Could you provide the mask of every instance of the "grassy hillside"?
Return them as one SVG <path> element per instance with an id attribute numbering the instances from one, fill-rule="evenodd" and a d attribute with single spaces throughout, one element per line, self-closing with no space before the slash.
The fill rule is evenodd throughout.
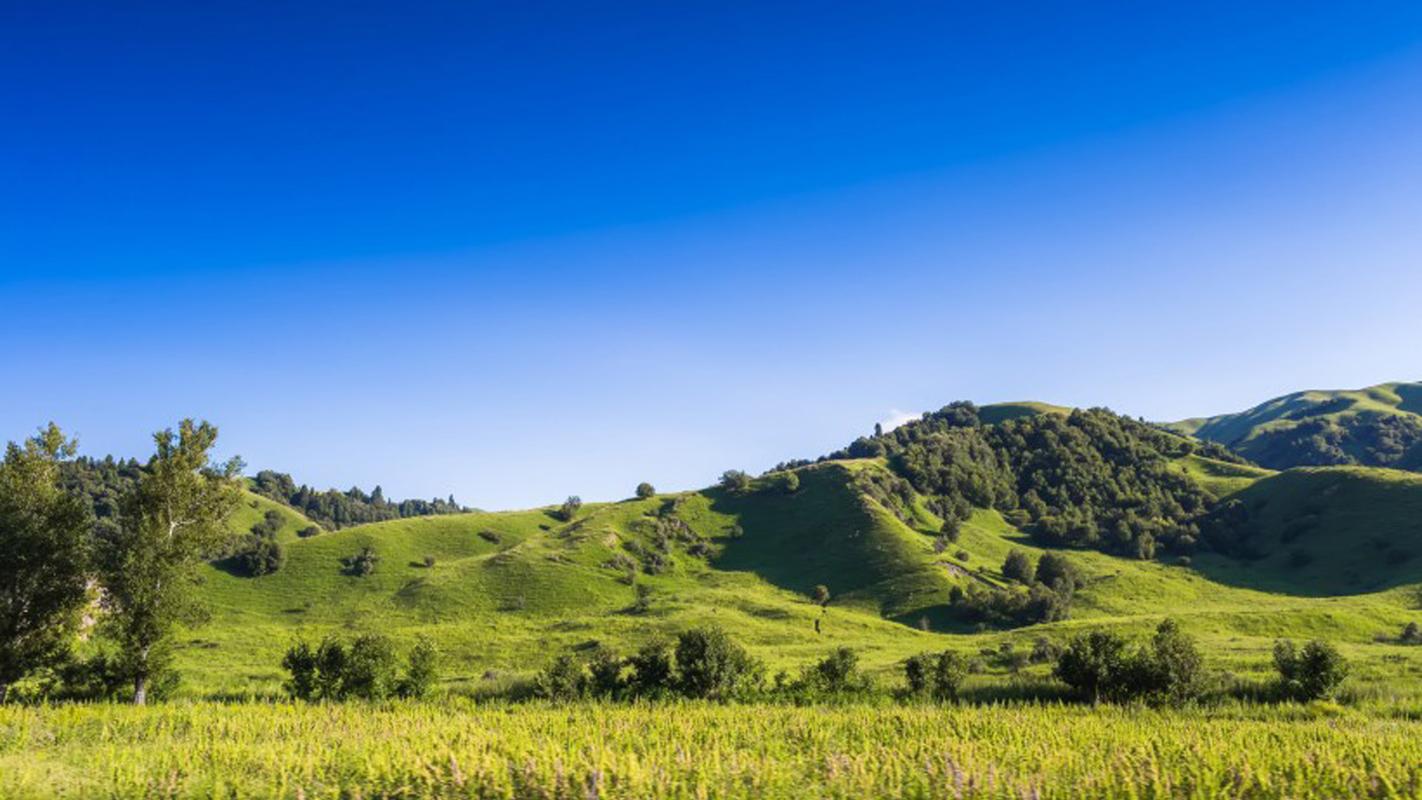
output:
<path id="1" fill-rule="evenodd" d="M 185 635 L 178 655 L 188 694 L 216 697 L 279 694 L 281 653 L 294 638 L 380 630 L 407 644 L 419 633 L 434 637 L 447 658 L 445 690 L 476 695 L 495 691 L 536 670 L 560 650 L 604 643 L 624 651 L 695 625 L 717 622 L 777 669 L 794 670 L 841 644 L 856 648 L 871 671 L 896 681 L 899 661 L 913 653 L 951 648 L 970 656 L 1007 645 L 1028 650 L 1039 636 L 1059 640 L 1089 627 L 1108 626 L 1142 634 L 1168 614 L 1201 638 L 1214 666 L 1245 674 L 1262 673 L 1275 636 L 1328 636 L 1356 659 L 1359 685 L 1383 687 L 1390 675 L 1422 673 L 1422 650 L 1377 642 L 1422 614 L 1412 608 L 1420 561 L 1393 562 L 1369 537 L 1384 535 L 1399 549 L 1422 543 L 1416 523 L 1422 478 L 1381 470 L 1327 470 L 1279 474 L 1193 457 L 1178 465 L 1216 491 L 1261 507 L 1259 523 L 1271 537 L 1317 494 L 1339 504 L 1295 544 L 1317 550 L 1316 566 L 1297 572 L 1283 549 L 1254 564 L 1201 555 L 1193 565 L 1119 558 L 1094 551 L 1067 551 L 1086 577 L 1069 620 L 1004 631 L 978 630 L 949 614 L 947 599 L 953 585 L 1002 585 L 1002 559 L 1017 548 L 1036 558 L 1046 551 L 994 511 L 974 510 L 955 545 L 938 554 L 932 545 L 940 522 L 919 500 L 906 521 L 858 491 L 860 473 L 888 474 L 883 460 L 834 461 L 799 469 L 800 489 L 787 494 L 777 476 L 764 477 L 739 496 L 720 489 L 585 506 L 570 523 L 556 518 L 552 509 L 411 518 L 294 539 L 289 535 L 305 522 L 296 514 L 282 530 L 288 561 L 277 574 L 250 579 L 212 568 L 204 575 L 213 621 Z M 371 576 L 348 575 L 342 561 L 369 545 L 381 559 Z M 1018 678 L 986 659 L 971 686 L 1011 686 Z M 806 597 L 816 583 L 828 586 L 834 598 L 825 610 Z M 258 518 L 266 505 L 250 497 L 237 524 Z M 1375 511 L 1378 503 L 1397 509 L 1396 516 Z"/>
<path id="2" fill-rule="evenodd" d="M 1390 383 L 1354 391 L 1306 391 L 1285 395 L 1239 413 L 1185 420 L 1166 426 L 1176 431 L 1223 444 L 1257 463 L 1277 469 L 1299 466 L 1349 465 L 1384 466 L 1413 470 L 1422 469 L 1422 383 Z"/>

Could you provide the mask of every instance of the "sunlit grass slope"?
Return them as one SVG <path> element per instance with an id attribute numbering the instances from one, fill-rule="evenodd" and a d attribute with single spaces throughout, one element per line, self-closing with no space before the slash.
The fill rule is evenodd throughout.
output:
<path id="1" fill-rule="evenodd" d="M 974 511 L 956 544 L 937 554 L 932 546 L 940 521 L 919 505 L 906 523 L 855 489 L 856 473 L 887 468 L 877 460 L 834 462 L 799 469 L 800 489 L 789 494 L 775 476 L 757 480 L 748 494 L 735 495 L 719 489 L 586 506 L 568 523 L 549 509 L 414 518 L 366 525 L 297 540 L 293 531 L 307 523 L 292 511 L 282 530 L 289 558 L 279 573 L 252 579 L 210 567 L 203 576 L 213 620 L 185 636 L 178 656 L 188 695 L 274 694 L 280 691 L 280 655 L 293 639 L 381 630 L 406 644 L 419 634 L 432 636 L 446 655 L 446 690 L 480 693 L 537 670 L 560 650 L 602 643 L 624 650 L 697 624 L 719 623 L 776 669 L 795 670 L 839 645 L 855 647 L 871 671 L 896 675 L 899 661 L 913 653 L 951 648 L 969 655 L 1009 642 L 1025 649 L 1039 636 L 1058 639 L 1097 625 L 1143 634 L 1168 615 L 1197 635 L 1219 668 L 1246 673 L 1263 671 L 1274 638 L 1321 636 L 1339 641 L 1358 661 L 1362 684 L 1422 671 L 1422 650 L 1376 642 L 1422 614 L 1412 607 L 1420 560 L 1393 564 L 1373 539 L 1382 536 L 1398 548 L 1416 545 L 1422 478 L 1381 470 L 1325 470 L 1277 474 L 1196 458 L 1179 466 L 1218 492 L 1263 505 L 1259 518 L 1267 532 L 1288 524 L 1315 497 L 1331 498 L 1316 528 L 1296 541 L 1316 551 L 1316 565 L 1296 572 L 1286 548 L 1254 563 L 1201 555 L 1189 567 L 1167 560 L 1143 562 L 1092 552 L 1068 552 L 1087 577 L 1069 620 L 1010 631 L 980 631 L 948 613 L 948 595 L 954 584 L 1002 585 L 1001 562 L 1014 547 L 1037 557 L 1045 551 L 993 511 Z M 663 570 L 627 572 L 635 554 L 652 551 L 672 529 Z M 367 546 L 380 558 L 373 575 L 351 575 L 343 562 Z M 235 525 L 251 525 L 268 506 L 249 499 Z M 817 583 L 829 587 L 833 600 L 825 610 L 807 597 Z M 972 678 L 979 684 L 1017 680 L 990 672 Z M 637 609 L 637 585 L 649 594 L 645 609 Z"/>

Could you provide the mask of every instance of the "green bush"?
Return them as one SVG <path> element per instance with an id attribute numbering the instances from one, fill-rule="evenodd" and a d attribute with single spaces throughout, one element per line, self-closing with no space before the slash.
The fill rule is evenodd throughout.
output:
<path id="1" fill-rule="evenodd" d="M 660 640 L 654 640 L 646 643 L 632 656 L 628 658 L 627 662 L 631 669 L 627 684 L 629 690 L 634 696 L 653 697 L 666 693 L 674 687 L 674 670 L 668 644 Z"/>
<path id="2" fill-rule="evenodd" d="M 388 638 L 379 634 L 365 634 L 356 638 L 349 648 L 343 676 L 343 690 L 347 696 L 367 700 L 381 700 L 394 694 L 398 686 L 397 660 L 393 646 Z"/>
<path id="3" fill-rule="evenodd" d="M 1282 640 L 1275 643 L 1273 658 L 1279 677 L 1279 689 L 1282 696 L 1301 701 L 1309 701 L 1329 697 L 1348 675 L 1349 667 L 1341 653 L 1330 643 L 1317 640 L 1311 641 L 1297 649 L 1292 641 Z"/>
<path id="4" fill-rule="evenodd" d="M 563 701 L 580 699 L 586 695 L 588 688 L 588 680 L 583 663 L 571 654 L 562 654 L 555 658 L 553 662 L 534 678 L 534 693 L 542 698 Z"/>
<path id="5" fill-rule="evenodd" d="M 438 652 L 431 640 L 422 636 L 417 641 L 407 657 L 407 669 L 398 686 L 398 693 L 401 697 L 412 698 L 422 698 L 428 695 L 430 690 L 438 679 Z"/>
<path id="6" fill-rule="evenodd" d="M 683 694 L 693 698 L 724 699 L 756 682 L 762 666 L 736 643 L 718 626 L 685 631 L 679 636 L 675 649 L 675 660 L 678 673 L 678 687 Z"/>

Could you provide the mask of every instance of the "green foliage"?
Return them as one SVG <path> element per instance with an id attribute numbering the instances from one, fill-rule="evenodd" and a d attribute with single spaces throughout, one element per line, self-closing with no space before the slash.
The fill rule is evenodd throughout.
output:
<path id="1" fill-rule="evenodd" d="M 0 703 L 4 703 L 9 686 L 37 669 L 58 663 L 66 653 L 87 597 L 85 582 L 88 563 L 89 522 L 85 507 L 78 498 L 59 489 L 61 459 L 72 455 L 76 445 L 52 423 L 22 445 L 9 443 L 0 466 Z"/>
<path id="2" fill-rule="evenodd" d="M 1300 392 L 1276 398 L 1244 412 L 1178 423 L 1173 427 L 1220 444 L 1268 468 L 1283 469 L 1305 466 L 1336 466 L 1353 465 L 1422 470 L 1422 421 L 1415 399 L 1422 391 L 1422 384 L 1385 384 L 1355 391 Z"/>
<path id="3" fill-rule="evenodd" d="M 407 698 L 422 698 L 427 696 L 439 679 L 439 654 L 432 640 L 427 637 L 421 636 L 408 654 L 406 671 L 398 684 L 398 695 Z"/>
<path id="4" fill-rule="evenodd" d="M 827 606 L 831 598 L 830 590 L 823 584 L 818 584 L 811 590 L 811 598 L 814 603 L 821 606 Z"/>
<path id="5" fill-rule="evenodd" d="M 297 641 L 288 650 L 282 659 L 282 666 L 290 675 L 283 687 L 295 699 L 309 701 L 316 697 L 318 689 L 318 661 L 316 652 L 303 641 Z"/>
<path id="6" fill-rule="evenodd" d="M 780 484 L 781 490 L 787 494 L 793 494 L 799 491 L 801 484 L 799 475 L 793 471 L 785 471 L 781 479 Z"/>
<path id="7" fill-rule="evenodd" d="M 964 518 L 967 506 L 1022 512 L 1033 533 L 1047 544 L 1090 548 L 1138 558 L 1153 558 L 1158 542 L 1173 546 L 1186 539 L 1197 540 L 1195 527 L 1212 507 L 1213 497 L 1197 482 L 1173 466 L 1174 460 L 1201 451 L 1238 461 L 1215 446 L 1203 445 L 1102 409 L 1025 415 L 985 426 L 972 404 L 958 403 L 900 427 L 881 438 L 892 468 L 920 493 L 932 497 L 934 509 L 947 519 Z"/>
<path id="8" fill-rule="evenodd" d="M 316 660 L 315 695 L 318 699 L 336 701 L 344 699 L 347 695 L 345 681 L 349 659 L 349 653 L 345 643 L 334 637 L 328 637 L 321 642 L 316 651 Z"/>
<path id="9" fill-rule="evenodd" d="M 826 657 L 813 665 L 806 671 L 804 683 L 817 693 L 830 695 L 858 693 L 866 692 L 872 688 L 872 681 L 859 669 L 859 656 L 849 647 L 838 647 Z"/>
<path id="10" fill-rule="evenodd" d="M 1127 642 L 1117 635 L 1103 631 L 1094 631 L 1082 636 L 1075 637 L 1061 654 L 1054 670 L 1054 675 L 1095 704 L 1104 699 L 1113 699 L 1120 694 L 1131 679 L 1130 661 L 1127 656 Z"/>
<path id="11" fill-rule="evenodd" d="M 588 660 L 588 692 L 594 696 L 601 697 L 613 697 L 618 695 L 624 687 L 623 675 L 624 661 L 615 651 L 608 647 L 601 645 L 594 649 Z"/>
<path id="12" fill-rule="evenodd" d="M 1014 548 L 1008 554 L 1002 566 L 1003 577 L 1009 580 L 1025 584 L 1031 584 L 1034 574 L 1033 566 L 1028 555 L 1023 551 Z"/>
<path id="13" fill-rule="evenodd" d="M 1310 641 L 1301 648 L 1296 648 L 1292 641 L 1280 640 L 1274 647 L 1274 664 L 1279 676 L 1279 688 L 1282 695 L 1300 701 L 1309 701 L 1329 697 L 1348 675 L 1349 667 L 1343 656 L 1332 644 L 1317 640 Z"/>
<path id="14" fill-rule="evenodd" d="M 1141 699 L 1178 704 L 1197 698 L 1203 690 L 1203 661 L 1193 639 L 1182 632 L 1172 618 L 1161 623 L 1147 646 L 1139 647 L 1122 637 L 1105 631 L 1096 631 L 1074 638 L 1058 657 L 1054 675 L 1094 704 L 1104 700 L 1120 702 Z"/>
<path id="15" fill-rule="evenodd" d="M 414 499 L 392 502 L 385 499 L 381 487 L 377 486 L 372 493 L 367 494 L 357 486 L 343 492 L 335 489 L 320 491 L 306 485 L 297 486 L 290 475 L 263 469 L 253 480 L 252 487 L 255 493 L 287 505 L 331 529 L 339 529 L 356 525 L 411 517 L 461 513 L 467 510 L 455 503 L 454 498 L 426 500 Z"/>
<path id="16" fill-rule="evenodd" d="M 380 560 L 373 547 L 366 545 L 356 554 L 342 559 L 346 574 L 358 577 L 365 577 L 374 573 Z"/>
<path id="17" fill-rule="evenodd" d="M 934 659 L 931 677 L 931 692 L 934 698 L 940 700 L 955 700 L 968 673 L 968 663 L 959 655 L 951 651 L 944 651 Z"/>
<path id="18" fill-rule="evenodd" d="M 675 687 L 673 664 L 669 644 L 659 639 L 655 639 L 645 643 L 636 653 L 627 659 L 627 663 L 630 668 L 630 675 L 627 682 L 628 688 L 634 696 L 645 697 L 655 697 L 670 691 Z"/>
<path id="19" fill-rule="evenodd" d="M 1405 625 L 1399 637 L 1399 642 L 1403 644 L 1414 645 L 1422 644 L 1422 628 L 1415 620 Z"/>
<path id="20" fill-rule="evenodd" d="M 205 618 L 197 588 L 197 566 L 222 549 L 231 536 L 224 524 L 238 504 L 242 489 L 236 478 L 241 463 L 235 460 L 219 466 L 209 464 L 209 453 L 217 437 L 217 429 L 209 424 L 183 420 L 176 435 L 171 429 L 154 434 L 157 452 L 122 505 L 118 524 L 99 543 L 99 572 L 108 614 L 106 625 L 110 636 L 119 643 L 135 681 L 135 704 L 146 703 L 148 686 L 159 653 L 168 647 L 176 623 L 196 624 Z"/>
<path id="21" fill-rule="evenodd" d="M 743 494 L 749 491 L 751 487 L 751 476 L 742 470 L 727 470 L 721 475 L 720 484 L 723 489 L 734 494 Z"/>
<path id="22" fill-rule="evenodd" d="M 285 562 L 285 550 L 276 537 L 285 520 L 280 513 L 274 510 L 268 510 L 261 521 L 253 525 L 248 535 L 234 558 L 238 566 L 245 574 L 256 577 L 273 573 L 279 570 Z"/>
<path id="23" fill-rule="evenodd" d="M 762 666 L 718 626 L 688 630 L 679 636 L 675 648 L 675 661 L 678 672 L 678 689 L 688 697 L 707 699 L 723 699 L 759 680 Z"/>
<path id="24" fill-rule="evenodd" d="M 557 514 L 559 518 L 566 522 L 571 522 L 575 517 L 583 504 L 580 497 L 574 495 L 567 498 L 562 504 L 558 510 Z"/>
<path id="25" fill-rule="evenodd" d="M 638 484 L 635 491 L 635 496 L 639 499 L 649 499 L 655 496 L 656 492 L 652 484 L 647 482 L 643 482 Z"/>
<path id="26" fill-rule="evenodd" d="M 306 642 L 298 640 L 289 647 L 281 663 L 289 676 L 283 687 L 293 699 L 338 701 L 348 699 L 380 700 L 393 696 L 417 698 L 426 696 L 438 679 L 438 653 L 432 641 L 421 636 L 407 656 L 405 673 L 399 674 L 398 660 L 392 643 L 387 637 L 377 634 L 363 634 L 347 645 L 335 637 L 327 637 L 314 651 Z"/>
<path id="27" fill-rule="evenodd" d="M 573 655 L 564 653 L 556 657 L 552 663 L 537 675 L 534 681 L 534 691 L 540 697 L 551 700 L 568 701 L 582 698 L 587 694 L 589 682 L 584 663 Z"/>
<path id="28" fill-rule="evenodd" d="M 398 686 L 398 661 L 391 641 L 381 634 L 363 634 L 355 639 L 348 650 L 342 682 L 343 691 L 346 696 L 367 700 L 381 700 L 394 694 Z"/>
<path id="29" fill-rule="evenodd" d="M 1069 586 L 1075 588 L 1080 586 L 1082 581 L 1080 572 L 1065 555 L 1048 551 L 1042 555 L 1037 564 L 1033 579 L 1035 583 L 1054 588 L 1060 585 Z"/>
<path id="30" fill-rule="evenodd" d="M 934 657 L 926 652 L 909 656 L 903 663 L 907 694 L 912 697 L 923 697 L 928 695 L 932 685 Z"/>

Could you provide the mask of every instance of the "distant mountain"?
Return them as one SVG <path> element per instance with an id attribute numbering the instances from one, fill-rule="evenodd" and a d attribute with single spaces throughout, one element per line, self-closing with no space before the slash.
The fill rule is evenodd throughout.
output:
<path id="1" fill-rule="evenodd" d="M 1389 383 L 1354 391 L 1303 391 L 1276 398 L 1243 412 L 1206 418 L 1195 418 L 1169 424 L 1166 428 L 1225 446 L 1256 463 L 1274 469 L 1308 466 L 1360 465 L 1422 471 L 1422 382 Z"/>

